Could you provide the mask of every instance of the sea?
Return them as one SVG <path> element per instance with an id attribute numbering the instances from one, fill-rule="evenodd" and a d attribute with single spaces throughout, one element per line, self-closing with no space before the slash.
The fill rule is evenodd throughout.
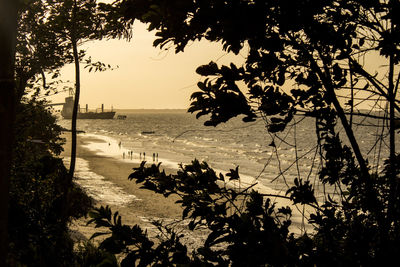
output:
<path id="1" fill-rule="evenodd" d="M 87 148 L 100 155 L 109 156 L 122 161 L 139 163 L 144 160 L 149 164 L 161 162 L 161 168 L 178 170 L 180 164 L 186 165 L 195 159 L 206 162 L 219 173 L 225 174 L 238 167 L 240 180 L 226 183 L 240 191 L 250 187 L 264 193 L 285 195 L 286 191 L 292 186 L 295 178 L 310 181 L 321 201 L 326 194 L 335 195 L 337 188 L 320 183 L 318 177 L 321 166 L 321 155 L 317 145 L 317 140 L 315 130 L 315 119 L 311 118 L 295 117 L 292 123 L 287 126 L 286 130 L 276 135 L 268 133 L 265 122 L 260 118 L 253 122 L 244 123 L 241 117 L 234 118 L 215 127 L 203 126 L 207 118 L 201 117 L 197 120 L 194 114 L 188 113 L 184 110 L 118 110 L 116 115 L 126 115 L 126 119 L 98 120 L 77 120 L 77 129 L 85 132 L 81 135 L 97 138 L 105 142 L 100 143 L 96 142 L 87 144 Z M 387 144 L 388 140 L 387 128 L 380 120 L 368 118 L 354 117 L 353 128 L 362 151 L 367 158 L 372 170 L 382 171 L 383 161 L 388 154 Z M 79 176 L 95 176 L 82 159 L 78 159 L 77 171 L 82 170 L 86 173 Z M 88 188 L 93 191 L 92 196 L 98 196 L 102 190 L 96 191 L 96 187 L 108 187 L 96 180 L 96 183 L 89 183 Z M 59 123 L 62 127 L 70 129 L 71 120 L 59 119 Z M 347 144 L 346 136 L 343 129 L 338 125 L 337 132 Z M 119 205 L 124 205 L 134 200 L 134 197 L 124 197 Z M 116 195 L 124 196 L 117 191 Z"/>

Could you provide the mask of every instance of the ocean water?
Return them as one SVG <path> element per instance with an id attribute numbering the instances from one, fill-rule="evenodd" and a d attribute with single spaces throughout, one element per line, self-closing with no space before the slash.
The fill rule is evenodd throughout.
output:
<path id="1" fill-rule="evenodd" d="M 293 183 L 294 178 L 301 178 L 305 180 L 311 180 L 317 192 L 327 192 L 334 195 L 335 190 L 319 183 L 317 177 L 321 166 L 315 131 L 315 119 L 295 117 L 294 123 L 288 126 L 285 131 L 275 136 L 267 133 L 264 121 L 260 119 L 250 123 L 243 123 L 240 117 L 215 127 L 207 127 L 203 125 L 205 118 L 196 119 L 194 115 L 181 110 L 124 110 L 116 113 L 128 116 L 125 120 L 78 120 L 77 129 L 85 131 L 85 136 L 91 136 L 104 140 L 104 143 L 98 143 L 88 144 L 87 147 L 97 153 L 126 161 L 139 162 L 145 159 L 148 163 L 162 162 L 161 166 L 177 169 L 180 163 L 187 164 L 195 159 L 208 162 L 216 171 L 224 174 L 238 166 L 241 180 L 232 186 L 243 188 L 257 182 L 255 188 L 264 192 L 284 194 Z M 384 159 L 387 155 L 387 140 L 383 137 L 383 142 L 379 142 L 382 131 L 382 127 L 374 127 L 383 123 L 374 119 L 355 118 L 354 128 L 363 153 L 368 159 L 372 167 L 380 170 Z M 59 119 L 59 124 L 70 130 L 70 120 Z M 346 141 L 344 132 L 338 126 L 338 132 Z M 383 127 L 383 135 L 388 131 Z M 276 146 L 271 146 L 272 140 Z"/>

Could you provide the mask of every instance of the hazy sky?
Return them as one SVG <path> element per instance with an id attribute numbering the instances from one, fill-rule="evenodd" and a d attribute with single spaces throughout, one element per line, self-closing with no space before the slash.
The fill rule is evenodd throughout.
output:
<path id="1" fill-rule="evenodd" d="M 188 46 L 183 53 L 176 54 L 173 48 L 168 51 L 163 51 L 152 46 L 154 39 L 154 33 L 149 33 L 143 23 L 135 22 L 133 32 L 133 37 L 131 41 L 119 40 L 100 41 L 87 43 L 82 47 L 87 49 L 87 54 L 91 56 L 94 61 L 100 61 L 118 68 L 104 72 L 90 72 L 81 65 L 81 91 L 80 104 L 83 108 L 87 103 L 90 109 L 99 108 L 103 103 L 106 109 L 113 107 L 117 109 L 156 109 L 171 108 L 188 109 L 190 102 L 190 95 L 198 89 L 196 83 L 204 78 L 194 73 L 197 67 L 204 64 L 208 64 L 211 60 L 216 61 L 220 64 L 229 64 L 230 62 L 241 63 L 244 59 L 243 55 L 234 56 L 223 51 L 221 45 L 205 41 L 195 42 Z M 371 72 L 385 64 L 386 59 L 381 58 L 373 54 L 367 61 L 367 69 Z M 72 64 L 63 69 L 61 78 L 72 82 L 68 84 L 72 87 L 74 80 L 74 68 Z M 64 102 L 64 98 L 68 96 L 68 91 L 48 98 L 55 103 Z M 371 108 L 372 102 L 365 102 L 357 108 Z"/>
<path id="2" fill-rule="evenodd" d="M 131 41 L 119 40 L 100 41 L 84 44 L 88 55 L 92 56 L 93 61 L 100 61 L 113 66 L 120 66 L 117 69 L 99 73 L 89 72 L 81 66 L 81 92 L 80 103 L 83 108 L 85 104 L 89 104 L 89 108 L 98 108 L 103 103 L 107 109 L 112 106 L 118 109 L 133 108 L 137 109 L 146 108 L 176 108 L 185 109 L 189 107 L 191 93 L 197 90 L 197 82 L 203 78 L 194 72 L 199 65 L 207 64 L 212 60 L 224 64 L 234 61 L 244 61 L 241 56 L 226 55 L 219 44 L 212 44 L 206 41 L 196 42 L 187 47 L 183 53 L 175 54 L 175 50 L 165 51 L 153 47 L 154 34 L 147 32 L 146 25 L 138 22 L 134 24 L 133 37 Z M 62 80 L 71 80 L 71 86 L 74 79 L 74 69 L 71 65 L 64 68 L 62 72 Z M 63 102 L 69 92 L 64 92 L 50 98 L 54 102 Z"/>

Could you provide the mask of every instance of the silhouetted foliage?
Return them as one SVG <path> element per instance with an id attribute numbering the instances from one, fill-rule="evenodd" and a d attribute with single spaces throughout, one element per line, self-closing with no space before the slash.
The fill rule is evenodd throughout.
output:
<path id="1" fill-rule="evenodd" d="M 57 78 L 61 67 L 72 62 L 73 58 L 69 51 L 71 47 L 69 43 L 61 42 L 57 34 L 57 25 L 49 19 L 49 1 L 39 0 L 22 3 L 19 9 L 16 49 L 16 64 L 15 68 L 17 100 L 19 102 L 23 96 L 33 89 L 39 90 L 44 94 L 49 94 L 52 90 L 56 90 L 53 85 L 51 80 Z M 41 85 L 39 88 L 34 86 L 35 82 Z M 51 76 L 46 80 L 46 75 Z"/>
<path id="2" fill-rule="evenodd" d="M 149 24 L 149 30 L 157 30 L 154 45 L 162 48 L 171 43 L 181 53 L 190 42 L 203 39 L 222 43 L 224 50 L 236 54 L 245 50 L 245 61 L 243 65 L 220 66 L 214 62 L 198 67 L 197 73 L 206 78 L 198 83 L 199 91 L 193 93 L 190 111 L 198 117 L 208 115 L 205 125 L 214 126 L 240 115 L 246 123 L 260 117 L 264 119 L 269 134 L 275 136 L 293 124 L 296 114 L 315 118 L 315 131 L 322 165 L 318 177 L 322 184 L 336 188 L 337 194 L 317 195 L 309 178 L 294 177 L 285 195 L 278 196 L 310 207 L 309 223 L 313 225 L 315 232 L 296 235 L 290 232 L 291 208 L 274 206 L 268 195 L 253 191 L 252 186 L 238 191 L 226 185 L 226 181 L 240 179 L 238 168 L 225 175 L 219 175 L 207 164 L 196 161 L 181 167 L 177 174 L 167 174 L 157 165 L 146 167 L 144 162 L 129 176 L 148 189 L 166 196 L 176 193 L 183 208 L 182 218 L 189 220 L 189 229 L 193 230 L 202 225 L 209 229 L 208 239 L 191 255 L 174 230 L 155 224 L 167 234 L 160 240 L 151 240 L 140 227 L 123 225 L 119 215 L 102 206 L 91 213 L 92 223 L 109 229 L 110 235 L 101 242 L 98 258 L 110 260 L 106 264 L 115 264 L 115 258 L 106 253 L 123 255 L 122 265 L 189 265 L 256 266 L 260 265 L 333 266 L 376 266 L 395 261 L 400 251 L 400 228 L 399 155 L 396 151 L 395 110 L 400 111 L 396 97 L 399 85 L 400 39 L 399 1 L 390 0 L 321 1 L 317 0 L 290 1 L 238 0 L 227 1 L 217 0 L 123 0 L 115 2 L 116 10 L 109 5 L 98 5 L 106 14 L 91 18 L 97 3 L 88 1 L 51 1 L 53 16 L 43 16 L 40 4 L 26 18 L 36 22 L 43 18 L 49 19 L 66 40 L 73 39 L 75 61 L 78 65 L 77 40 L 98 39 L 111 32 L 111 36 L 121 36 L 124 28 L 112 29 L 115 25 L 131 23 L 135 18 Z M 22 263 L 34 262 L 40 265 L 68 262 L 72 244 L 65 234 L 68 217 L 82 215 L 85 210 L 75 210 L 76 205 L 59 212 L 66 198 L 73 199 L 74 189 L 63 183 L 66 172 L 60 160 L 53 157 L 60 147 L 55 126 L 40 131 L 40 137 L 46 144 L 32 142 L 39 128 L 32 119 L 19 134 L 13 168 L 10 217 L 13 227 L 10 231 L 12 259 Z M 365 101 L 374 101 L 374 108 L 385 103 L 383 121 L 388 121 L 388 159 L 384 161 L 383 170 L 379 171 L 379 157 L 375 166 L 370 165 L 361 151 L 359 141 L 355 138 L 353 116 L 360 115 L 368 117 L 370 113 L 357 111 L 357 105 Z M 364 62 L 377 55 L 388 63 L 372 71 Z M 39 24 L 34 30 L 53 41 L 54 36 L 50 31 L 45 33 Z M 27 103 L 29 114 L 38 119 L 34 103 Z M 44 257 L 48 252 L 62 252 L 59 258 Z M 347 136 L 348 142 L 342 142 L 337 126 L 343 127 L 342 136 Z M 21 51 L 29 46 L 18 38 Z M 78 29 L 76 23 L 81 21 L 89 22 Z M 40 48 L 40 38 L 31 41 Z M 52 67 L 62 62 L 48 60 Z M 45 115 L 40 120 L 53 124 Z M 12 89 L 7 75 L 8 83 L 1 87 Z M 47 66 L 41 66 L 34 73 L 44 70 Z M 13 124 L 9 116 L 7 125 Z M 126 21 L 120 18 L 123 11 Z M 361 100 L 354 96 L 362 94 Z"/>
<path id="3" fill-rule="evenodd" d="M 18 105 L 16 124 L 16 138 L 10 185 L 9 224 L 9 240 L 10 244 L 9 265 L 24 264 L 31 266 L 44 266 L 67 265 L 72 264 L 74 259 L 73 250 L 73 244 L 68 232 L 68 222 L 73 218 L 78 218 L 85 215 L 91 206 L 91 201 L 81 189 L 75 185 L 71 187 L 67 182 L 67 171 L 61 159 L 56 157 L 62 150 L 63 139 L 60 137 L 61 127 L 56 124 L 56 120 L 42 102 L 31 100 Z M 65 199 L 68 195 L 72 201 L 65 207 Z"/>
<path id="4" fill-rule="evenodd" d="M 76 254 L 76 263 L 75 261 L 76 266 L 85 267 L 99 266 L 106 267 L 115 267 L 119 266 L 115 255 L 104 251 L 98 248 L 97 246 L 90 242 L 85 242 L 87 243 L 79 244 L 78 249 L 75 254 Z"/>
<path id="5" fill-rule="evenodd" d="M 78 65 L 85 51 L 77 51 L 77 40 L 82 42 L 82 38 L 91 39 L 111 38 L 130 37 L 129 25 L 122 19 L 118 8 L 111 4 L 102 3 L 98 5 L 96 1 L 11 0 L 0 2 L 0 9 L 2 13 L 0 24 L 0 114 L 1 119 L 0 144 L 0 209 L 0 265 L 4 266 L 7 255 L 7 246 L 11 249 L 9 265 L 22 264 L 44 266 L 67 265 L 73 261 L 72 252 L 72 244 L 67 233 L 67 223 L 70 218 L 80 216 L 86 212 L 90 201 L 82 191 L 71 183 L 72 175 L 66 176 L 65 169 L 60 159 L 53 157 L 61 151 L 59 136 L 59 127 L 55 126 L 54 120 L 41 104 L 36 102 L 20 103 L 27 89 L 33 89 L 46 95 L 50 94 L 50 83 L 46 79 L 46 74 L 51 74 L 53 79 L 58 77 L 60 68 L 74 59 Z M 68 43 L 68 36 L 63 32 L 66 28 L 74 32 L 72 38 L 76 42 Z M 95 69 L 102 70 L 105 66 L 93 64 Z M 74 58 L 71 54 L 72 43 L 75 44 Z M 75 2 L 75 12 L 68 12 Z M 10 234 L 11 243 L 8 245 L 7 234 Z M 16 126 L 16 107 L 19 108 Z M 73 24 L 67 19 L 74 16 Z M 40 80 L 43 86 L 36 86 Z M 13 223 L 10 229 L 8 221 Z M 7 217 L 10 208 L 10 219 Z M 14 146 L 14 136 L 17 140 Z M 90 58 L 86 63 L 91 64 Z"/>
<path id="6" fill-rule="evenodd" d="M 296 247 L 296 239 L 289 231 L 291 212 L 289 208 L 283 208 L 275 209 L 275 204 L 255 191 L 248 192 L 250 188 L 238 192 L 233 189 L 222 186 L 225 178 L 222 174 L 218 175 L 206 163 L 195 160 L 190 165 L 182 166 L 176 175 L 166 175 L 156 164 L 146 168 L 143 163 L 128 178 L 135 179 L 137 183 L 143 183 L 142 187 L 167 196 L 175 194 L 181 198 L 176 202 L 181 204 L 183 209 L 182 218 L 190 220 L 188 226 L 192 231 L 201 225 L 208 227 L 210 231 L 208 237 L 199 249 L 193 253 L 192 257 L 187 257 L 187 248 L 179 242 L 179 238 L 172 231 L 153 250 L 158 253 L 154 255 L 150 253 L 141 256 L 137 251 L 135 258 L 131 256 L 129 246 L 145 247 L 152 251 L 153 242 L 146 237 L 137 225 L 132 227 L 121 225 L 121 219 L 117 211 L 113 216 L 109 207 L 102 207 L 89 214 L 97 227 L 107 227 L 113 235 L 101 242 L 100 247 L 112 253 L 124 253 L 125 258 L 123 262 L 140 266 L 141 261 L 146 260 L 146 264 L 151 265 L 163 264 L 170 266 L 177 264 L 188 264 L 196 266 L 255 266 L 263 264 L 282 265 L 294 263 L 298 256 L 296 251 L 291 249 Z M 166 261 L 160 261 L 158 255 L 170 255 Z M 242 207 L 238 205 L 243 201 L 247 204 Z M 123 240 L 129 237 L 129 242 Z M 104 232 L 100 234 L 109 234 L 109 232 Z"/>
<path id="7" fill-rule="evenodd" d="M 146 168 L 144 161 L 128 178 L 142 184 L 143 188 L 168 196 L 175 193 L 181 199 L 176 202 L 183 206 L 182 219 L 188 219 L 188 229 L 193 230 L 203 225 L 209 229 L 208 237 L 198 249 L 180 259 L 185 259 L 184 263 L 192 266 L 259 266 L 263 265 L 280 266 L 360 266 L 364 265 L 373 266 L 388 263 L 395 258 L 399 250 L 399 233 L 392 232 L 386 240 L 382 234 L 376 217 L 372 214 L 364 211 L 365 192 L 350 193 L 347 201 L 337 202 L 330 198 L 320 206 L 316 201 L 312 187 L 308 181 L 295 180 L 293 187 L 288 190 L 287 194 L 294 203 L 302 203 L 316 208 L 309 221 L 315 228 L 315 232 L 295 235 L 290 231 L 292 213 L 290 207 L 277 207 L 266 194 L 261 194 L 249 188 L 239 191 L 227 186 L 228 176 L 218 175 L 207 164 L 194 160 L 191 165 L 181 166 L 177 174 L 167 174 L 159 169 L 160 165 L 152 165 Z M 96 227 L 105 227 L 110 230 L 93 235 L 93 238 L 102 235 L 112 235 L 101 242 L 100 248 L 112 253 L 121 254 L 127 266 L 141 266 L 140 262 L 155 266 L 159 264 L 170 266 L 183 263 L 175 259 L 174 253 L 186 253 L 187 247 L 181 243 L 175 233 L 168 228 L 170 235 L 163 235 L 163 239 L 158 243 L 149 239 L 140 227 L 136 225 L 132 227 L 123 225 L 117 211 L 113 215 L 109 207 L 100 207 L 90 214 L 92 218 L 91 223 L 95 223 Z M 384 175 L 377 182 L 377 187 L 380 194 L 384 195 L 387 189 L 381 181 Z M 159 256 L 161 255 L 171 255 L 161 262 Z M 161 252 L 159 246 L 166 250 Z M 158 222 L 159 230 L 163 229 Z M 165 247 L 166 242 L 171 247 Z"/>
<path id="8" fill-rule="evenodd" d="M 289 234 L 290 211 L 286 208 L 275 211 L 267 195 L 229 189 L 224 186 L 225 177 L 219 176 L 206 164 L 195 161 L 190 165 L 182 167 L 176 175 L 167 175 L 156 166 L 146 167 L 142 164 L 129 177 L 143 183 L 143 187 L 164 195 L 177 194 L 183 207 L 183 217 L 190 220 L 189 228 L 193 229 L 200 224 L 205 224 L 211 231 L 203 247 L 194 252 L 196 257 L 206 264 L 241 266 L 273 265 L 320 266 L 376 266 L 395 261 L 400 250 L 400 203 L 398 159 L 395 144 L 395 112 L 400 110 L 396 97 L 398 93 L 400 56 L 399 41 L 400 21 L 396 18 L 400 7 L 399 1 L 384 0 L 354 1 L 288 1 L 238 0 L 233 1 L 211 0 L 173 1 L 155 0 L 124 0 L 126 19 L 137 19 L 149 24 L 149 30 L 156 30 L 154 45 L 162 48 L 169 44 L 174 46 L 177 52 L 182 52 L 190 42 L 203 39 L 214 42 L 221 42 L 225 51 L 245 54 L 244 65 L 219 66 L 214 62 L 199 67 L 196 72 L 206 78 L 198 84 L 199 92 L 193 92 L 190 112 L 197 112 L 196 117 L 210 115 L 204 124 L 215 126 L 239 115 L 244 115 L 244 121 L 250 121 L 262 116 L 270 135 L 275 136 L 294 122 L 295 114 L 315 118 L 315 130 L 322 167 L 319 173 L 319 182 L 336 188 L 337 193 L 317 196 L 308 177 L 304 180 L 296 176 L 284 197 L 311 207 L 309 222 L 315 229 L 313 233 Z M 370 117 L 372 112 L 357 111 L 357 105 L 369 100 L 373 108 L 381 108 L 384 113 L 382 127 L 388 126 L 388 157 L 382 171 L 378 171 L 380 152 L 374 166 L 369 165 L 354 134 L 354 115 Z M 369 59 L 378 56 L 387 64 L 381 67 L 368 66 Z M 337 126 L 343 127 L 342 135 L 349 141 L 343 144 Z M 247 203 L 243 210 L 235 206 L 236 201 Z M 212 247 L 217 243 L 224 243 L 223 248 Z M 377 141 L 383 143 L 383 133 Z M 240 87 L 238 82 L 244 82 L 245 87 Z"/>
<path id="9" fill-rule="evenodd" d="M 121 266 L 147 266 L 151 265 L 160 266 L 169 266 L 180 265 L 189 263 L 189 259 L 186 247 L 180 243 L 178 235 L 166 228 L 168 237 L 164 240 L 161 240 L 156 244 L 148 238 L 146 233 L 137 225 L 131 226 L 123 225 L 121 219 L 117 212 L 112 214 L 111 208 L 102 206 L 89 213 L 91 219 L 88 223 L 94 222 L 97 227 L 108 227 L 112 234 L 101 242 L 99 248 L 113 254 L 118 254 L 123 253 L 124 257 L 121 262 Z M 103 231 L 102 233 L 95 233 L 92 237 L 109 234 Z"/>

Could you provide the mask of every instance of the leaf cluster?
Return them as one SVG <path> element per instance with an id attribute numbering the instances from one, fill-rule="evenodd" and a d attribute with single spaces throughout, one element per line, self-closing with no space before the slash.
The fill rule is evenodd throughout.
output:
<path id="1" fill-rule="evenodd" d="M 53 78 L 57 78 L 59 73 L 57 71 L 66 64 L 73 62 L 69 50 L 71 49 L 70 44 L 61 41 L 57 33 L 55 25 L 49 19 L 49 5 L 48 1 L 42 1 L 36 0 L 22 6 L 19 10 L 19 14 L 16 43 L 16 66 L 15 71 L 17 83 L 16 82 L 18 97 L 19 101 L 34 81 L 36 77 L 48 72 L 52 73 Z M 43 90 L 48 90 L 50 85 L 43 81 Z"/>
<path id="2" fill-rule="evenodd" d="M 162 48 L 170 44 L 180 53 L 191 42 L 203 39 L 213 42 L 221 42 L 225 51 L 245 54 L 245 63 L 241 66 L 219 66 L 213 62 L 198 68 L 197 73 L 205 77 L 204 81 L 198 83 L 199 91 L 193 94 L 190 112 L 197 112 L 197 116 L 211 115 L 205 124 L 214 126 L 240 114 L 245 115 L 245 120 L 250 121 L 259 115 L 268 120 L 268 128 L 273 132 L 281 132 L 292 119 L 294 114 L 312 115 L 320 110 L 333 105 L 339 110 L 335 90 L 358 87 L 362 91 L 371 92 L 387 99 L 387 84 L 381 83 L 375 74 L 370 74 L 363 65 L 365 56 L 377 51 L 384 57 L 392 56 L 393 62 L 397 64 L 400 53 L 397 39 L 399 28 L 395 13 L 398 8 L 397 2 L 373 0 L 365 1 L 320 1 L 316 0 L 298 1 L 281 0 L 277 1 L 249 0 L 226 1 L 218 0 L 209 1 L 199 0 L 186 1 L 178 0 L 173 1 L 155 0 L 148 1 L 138 0 L 123 0 L 126 19 L 137 19 L 149 25 L 149 30 L 155 30 L 157 38 L 153 45 Z M 246 88 L 239 86 L 238 81 L 244 82 Z"/>
<path id="3" fill-rule="evenodd" d="M 383 206 L 376 210 L 368 210 L 368 202 L 371 198 L 356 177 L 360 175 L 357 169 L 352 173 L 355 177 L 348 185 L 349 194 L 342 194 L 342 199 L 335 199 L 330 196 L 320 205 L 310 182 L 295 178 L 293 186 L 286 193 L 293 202 L 308 205 L 315 209 L 310 215 L 309 221 L 315 228 L 315 232 L 296 235 L 290 232 L 292 210 L 288 207 L 276 207 L 267 194 L 261 194 L 249 188 L 239 191 L 231 189 L 225 184 L 228 177 L 235 179 L 239 177 L 238 169 L 232 170 L 226 176 L 217 174 L 205 163 L 194 160 L 192 164 L 181 166 L 177 173 L 168 175 L 159 169 L 160 165 L 153 165 L 146 167 L 144 161 L 128 178 L 142 184 L 142 188 L 162 194 L 167 197 L 174 193 L 181 198 L 176 202 L 183 207 L 182 218 L 189 220 L 188 227 L 191 231 L 202 226 L 208 227 L 209 233 L 204 243 L 189 256 L 186 246 L 180 243 L 177 235 L 170 230 L 170 235 L 165 235 L 160 244 L 169 243 L 170 247 L 164 246 L 171 255 L 178 250 L 185 264 L 192 266 L 238 266 L 258 266 L 262 265 L 279 266 L 293 266 L 332 265 L 336 266 L 375 265 L 395 259 L 400 247 L 397 230 L 400 214 L 397 208 L 391 228 L 383 228 L 387 219 L 382 212 L 388 208 L 389 182 L 385 173 L 375 179 L 377 192 Z M 152 253 L 154 244 L 138 226 L 131 227 L 122 225 L 117 211 L 113 216 L 109 208 L 101 207 L 91 214 L 92 220 L 98 227 L 107 227 L 109 231 L 93 235 L 111 234 L 111 236 L 101 243 L 100 247 L 111 253 L 123 253 L 125 262 L 132 264 L 141 262 L 142 256 L 147 265 L 158 266 L 160 258 Z M 169 261 L 162 262 L 167 265 L 177 264 L 170 255 Z M 134 245 L 134 256 L 130 257 L 130 245 Z M 148 250 L 147 254 L 139 254 L 145 246 Z M 344 151 L 344 159 L 349 161 L 343 148 L 335 148 Z M 162 224 L 157 223 L 158 228 L 162 230 Z M 383 233 L 383 229 L 389 230 L 389 234 Z M 346 166 L 339 167 L 346 170 Z M 285 198 L 285 196 L 273 196 Z"/>
<path id="4" fill-rule="evenodd" d="M 70 0 L 66 1 L 42 0 L 35 0 L 21 5 L 19 9 L 16 49 L 16 72 L 18 100 L 41 79 L 42 86 L 39 88 L 49 94 L 51 90 L 56 91 L 50 82 L 46 81 L 46 74 L 50 74 L 52 80 L 60 76 L 59 70 L 65 65 L 73 62 L 72 47 L 72 39 L 81 44 L 90 40 L 100 40 L 104 38 L 125 38 L 129 40 L 132 36 L 131 29 L 134 20 L 125 20 L 122 15 L 122 8 L 116 4 L 99 3 L 95 0 L 79 1 Z M 102 71 L 108 68 L 100 62 L 89 66 L 97 70 Z M 85 56 L 86 51 L 82 50 L 78 53 L 81 60 Z M 75 11 L 73 12 L 76 3 Z"/>
<path id="5" fill-rule="evenodd" d="M 131 25 L 133 24 L 133 20 L 126 20 L 122 18 L 121 7 L 115 4 L 99 3 L 95 0 L 69 0 L 67 1 L 48 1 L 49 7 L 49 15 L 48 19 L 55 28 L 55 31 L 60 39 L 60 41 L 70 41 L 73 39 L 77 42 L 84 42 L 90 40 L 100 40 L 104 38 L 119 38 L 123 37 L 129 39 L 131 38 Z"/>
<path id="6" fill-rule="evenodd" d="M 172 231 L 168 232 L 168 238 L 157 243 L 150 240 L 146 233 L 137 225 L 130 227 L 121 223 L 121 218 L 116 211 L 113 215 L 110 208 L 101 206 L 88 213 L 91 218 L 88 223 L 94 223 L 96 227 L 104 227 L 108 228 L 108 232 L 102 232 L 96 233 L 90 238 L 93 238 L 111 233 L 111 235 L 105 238 L 100 244 L 99 248 L 113 254 L 120 254 L 124 257 L 121 262 L 121 266 L 169 266 L 184 265 L 188 263 L 189 259 L 187 255 L 187 248 L 180 243 L 179 236 Z"/>
<path id="7" fill-rule="evenodd" d="M 258 193 L 238 192 L 225 186 L 225 177 L 217 174 L 205 163 L 194 162 L 190 165 L 181 167 L 176 175 L 167 175 L 155 165 L 147 168 L 143 164 L 130 175 L 146 188 L 165 195 L 176 194 L 181 197 L 184 218 L 189 218 L 191 230 L 204 223 L 211 232 L 203 247 L 196 252 L 199 258 L 208 264 L 240 266 L 247 265 L 361 266 L 378 265 L 395 258 L 400 250 L 399 236 L 400 225 L 397 154 L 395 150 L 394 123 L 395 110 L 400 111 L 396 97 L 400 79 L 394 82 L 400 59 L 400 21 L 396 15 L 400 5 L 397 1 L 365 0 L 344 1 L 328 0 L 275 1 L 253 0 L 194 0 L 190 1 L 176 0 L 124 0 L 125 17 L 148 23 L 150 30 L 156 30 L 156 39 L 152 45 L 162 48 L 172 45 L 176 52 L 182 52 L 191 42 L 203 39 L 213 42 L 220 42 L 226 52 L 245 53 L 245 61 L 242 66 L 220 66 L 214 62 L 199 67 L 196 72 L 205 78 L 198 83 L 199 91 L 192 94 L 190 112 L 196 112 L 197 117 L 209 115 L 206 125 L 215 126 L 239 115 L 244 115 L 244 121 L 251 121 L 259 116 L 263 118 L 270 134 L 281 132 L 292 122 L 295 114 L 315 118 L 315 129 L 322 166 L 318 177 L 323 186 L 332 186 L 334 193 L 317 196 L 310 181 L 296 178 L 284 197 L 296 203 L 311 206 L 314 210 L 310 213 L 309 220 L 316 232 L 295 237 L 289 234 L 290 214 L 287 209 L 271 210 L 272 204 Z M 390 108 L 390 156 L 382 173 L 372 173 L 354 134 L 352 117 L 355 113 L 357 92 L 369 96 L 360 99 L 359 103 L 373 99 L 386 102 Z M 388 64 L 371 72 L 364 61 L 378 53 Z M 343 145 L 337 130 L 339 120 L 349 144 Z M 215 244 L 224 244 L 220 250 L 216 249 Z M 231 177 L 239 177 L 235 170 Z M 346 117 L 346 107 L 350 117 Z"/>

